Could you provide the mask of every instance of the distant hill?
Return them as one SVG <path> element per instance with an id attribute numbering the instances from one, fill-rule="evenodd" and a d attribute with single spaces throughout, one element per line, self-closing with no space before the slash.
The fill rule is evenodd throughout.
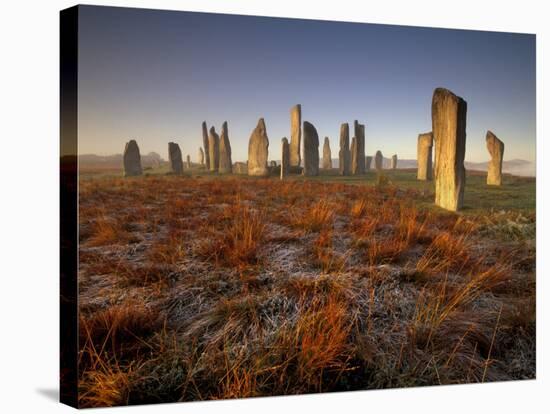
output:
<path id="1" fill-rule="evenodd" d="M 536 167 L 535 163 L 529 161 L 518 159 L 514 159 L 512 160 L 507 160 L 503 161 L 503 172 L 520 176 L 536 176 Z M 467 170 L 487 171 L 488 166 L 488 162 L 480 162 L 478 163 L 465 161 L 465 166 Z M 398 159 L 397 169 L 406 169 L 417 168 L 417 161 L 413 159 Z M 390 169 L 391 162 L 390 158 L 383 158 L 383 168 Z M 338 159 L 333 159 L 333 168 L 338 168 L 339 164 Z M 374 158 L 370 167 L 374 169 Z"/>
<path id="2" fill-rule="evenodd" d="M 116 154 L 103 156 L 92 154 L 83 154 L 78 157 L 80 167 L 109 169 L 114 168 L 122 168 L 123 162 L 123 154 Z M 144 168 L 149 167 L 156 167 L 161 165 L 166 162 L 157 152 L 151 152 L 141 156 L 142 165 Z"/>

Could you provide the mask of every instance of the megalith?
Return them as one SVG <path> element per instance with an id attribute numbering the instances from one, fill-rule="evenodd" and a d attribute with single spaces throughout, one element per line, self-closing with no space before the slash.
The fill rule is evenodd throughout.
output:
<path id="1" fill-rule="evenodd" d="M 181 175 L 183 172 L 183 162 L 181 150 L 178 144 L 173 142 L 168 142 L 168 152 L 171 172 L 177 175 Z"/>
<path id="2" fill-rule="evenodd" d="M 339 163 L 339 167 L 340 175 L 345 176 L 350 175 L 351 167 L 350 165 L 351 161 L 350 145 L 349 138 L 349 123 L 342 123 L 340 129 L 340 138 Z"/>
<path id="3" fill-rule="evenodd" d="M 290 152 L 290 165 L 298 168 L 301 164 L 301 158 L 300 154 L 301 148 L 301 105 L 297 104 L 291 108 L 291 129 Z"/>
<path id="4" fill-rule="evenodd" d="M 260 118 L 257 125 L 250 136 L 248 150 L 248 175 L 253 176 L 269 176 L 269 171 L 267 162 L 268 158 L 268 151 L 269 143 L 265 123 L 263 118 Z"/>
<path id="5" fill-rule="evenodd" d="M 357 149 L 358 144 L 357 142 L 357 138 L 355 135 L 352 139 L 350 148 L 351 158 L 351 171 L 353 175 L 357 175 L 358 173 L 358 157 L 359 155 Z"/>
<path id="6" fill-rule="evenodd" d="M 325 137 L 324 141 L 323 150 L 323 154 L 322 165 L 323 169 L 332 169 L 332 162 L 330 145 L 329 138 Z"/>
<path id="7" fill-rule="evenodd" d="M 191 158 L 189 154 L 186 157 L 186 159 L 187 169 L 191 169 L 192 167 Z"/>
<path id="8" fill-rule="evenodd" d="M 366 162 L 365 169 L 367 172 L 370 171 L 372 162 L 372 156 L 366 156 Z"/>
<path id="9" fill-rule="evenodd" d="M 231 147 L 229 139 L 227 122 L 223 122 L 222 129 L 220 137 L 219 152 L 219 173 L 226 174 L 232 172 L 232 168 Z"/>
<path id="10" fill-rule="evenodd" d="M 395 155 L 392 155 L 391 162 L 390 166 L 392 170 L 395 170 L 397 168 L 397 164 L 398 160 L 397 154 L 393 154 Z"/>
<path id="11" fill-rule="evenodd" d="M 202 125 L 203 144 L 204 150 L 204 154 L 205 164 L 206 170 L 210 170 L 210 160 L 209 141 L 209 137 L 206 122 L 203 122 Z"/>
<path id="12" fill-rule="evenodd" d="M 214 127 L 212 126 L 209 133 L 208 140 L 209 155 L 210 171 L 215 172 L 219 172 L 219 157 L 220 153 L 219 151 L 220 141 L 219 136 L 216 132 Z"/>
<path id="13" fill-rule="evenodd" d="M 486 143 L 488 151 L 491 156 L 491 159 L 488 164 L 487 185 L 494 185 L 498 186 L 502 185 L 502 167 L 504 148 L 504 144 L 495 134 L 490 131 L 487 131 L 486 138 Z"/>
<path id="14" fill-rule="evenodd" d="M 355 151 L 356 155 L 356 165 L 355 170 L 352 164 L 352 174 L 357 175 L 365 173 L 365 125 L 359 123 L 356 119 L 354 122 L 354 132 L 357 142 Z M 352 156 L 353 159 L 353 153 Z"/>
<path id="15" fill-rule="evenodd" d="M 135 140 L 131 140 L 126 143 L 123 155 L 123 160 L 124 176 L 137 176 L 142 175 L 143 172 L 141 162 L 141 158 L 139 148 L 137 143 Z"/>
<path id="16" fill-rule="evenodd" d="M 378 150 L 375 155 L 375 168 L 377 171 L 381 171 L 383 168 L 383 155 L 380 150 Z"/>
<path id="17" fill-rule="evenodd" d="M 285 136 L 281 141 L 281 151 L 282 149 L 281 157 L 281 161 L 280 176 L 281 180 L 289 174 L 290 166 L 290 146 L 287 138 Z"/>
<path id="18" fill-rule="evenodd" d="M 417 173 L 417 179 L 424 181 L 429 181 L 433 180 L 432 163 L 433 135 L 431 131 L 427 133 L 419 134 L 418 138 L 417 149 L 417 162 L 418 166 Z"/>
<path id="19" fill-rule="evenodd" d="M 247 163 L 243 162 L 234 162 L 232 170 L 234 174 L 248 175 L 248 168 Z"/>
<path id="20" fill-rule="evenodd" d="M 198 161 L 199 165 L 204 166 L 205 163 L 204 158 L 204 152 L 202 148 L 203 147 L 199 147 L 198 156 Z"/>
<path id="21" fill-rule="evenodd" d="M 304 121 L 303 126 L 303 176 L 317 176 L 319 173 L 319 141 L 316 129 L 311 123 Z"/>
<path id="22" fill-rule="evenodd" d="M 466 139 L 466 121 L 467 103 L 461 98 L 444 88 L 437 88 L 434 92 L 432 102 L 432 130 L 435 143 L 436 166 L 435 177 L 435 204 L 450 211 L 457 211 L 462 207 L 464 194 L 465 180 L 465 170 L 464 163 Z"/>

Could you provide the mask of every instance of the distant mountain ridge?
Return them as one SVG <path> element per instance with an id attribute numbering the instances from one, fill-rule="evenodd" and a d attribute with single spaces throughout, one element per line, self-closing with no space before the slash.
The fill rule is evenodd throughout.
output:
<path id="1" fill-rule="evenodd" d="M 82 154 L 78 156 L 79 165 L 85 167 L 120 168 L 122 168 L 123 160 L 123 154 L 116 154 L 103 156 L 94 154 Z M 158 153 L 154 152 L 149 152 L 149 154 L 141 155 L 142 167 L 155 167 L 164 163 L 165 161 Z"/>
<path id="2" fill-rule="evenodd" d="M 83 154 L 78 157 L 80 166 L 89 168 L 93 167 L 106 168 L 122 168 L 123 157 L 122 154 L 116 154 L 104 156 L 93 154 Z M 527 160 L 517 159 L 503 161 L 503 172 L 520 176 L 536 176 L 536 164 Z M 161 165 L 166 162 L 157 152 L 151 152 L 141 156 L 143 167 L 156 167 Z M 471 162 L 465 161 L 466 170 L 487 171 L 488 166 L 488 162 Z M 402 169 L 417 168 L 417 161 L 413 159 L 398 159 L 397 169 Z M 388 158 L 383 158 L 383 168 L 389 169 L 391 160 Z M 333 168 L 339 168 L 339 159 L 332 159 Z M 374 158 L 370 167 L 374 169 Z M 280 160 L 276 162 L 280 165 Z"/>
<path id="3" fill-rule="evenodd" d="M 512 160 L 507 160 L 503 161 L 503 172 L 514 175 L 523 176 L 536 176 L 536 164 L 527 160 L 517 159 Z M 488 162 L 471 162 L 465 161 L 465 168 L 468 170 L 487 171 L 488 167 Z M 402 169 L 417 168 L 417 161 L 413 159 L 398 159 L 397 168 Z M 389 169 L 391 161 L 389 158 L 383 158 L 383 168 Z M 333 167 L 338 168 L 339 164 L 337 159 L 333 159 Z M 374 158 L 371 164 L 371 168 L 374 168 Z"/>

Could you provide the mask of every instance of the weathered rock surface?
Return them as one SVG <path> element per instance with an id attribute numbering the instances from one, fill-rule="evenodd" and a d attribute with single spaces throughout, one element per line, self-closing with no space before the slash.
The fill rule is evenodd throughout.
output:
<path id="1" fill-rule="evenodd" d="M 329 138 L 325 137 L 324 141 L 323 150 L 323 154 L 322 165 L 323 169 L 332 169 L 332 159 L 330 145 Z"/>
<path id="2" fill-rule="evenodd" d="M 269 141 L 267 134 L 265 123 L 263 118 L 260 118 L 256 127 L 253 131 L 249 139 L 248 156 L 248 175 L 253 176 L 265 176 L 269 175 L 268 164 L 267 166 Z"/>
<path id="3" fill-rule="evenodd" d="M 373 157 L 371 156 L 366 156 L 366 165 L 365 167 L 366 171 L 370 171 Z"/>
<path id="4" fill-rule="evenodd" d="M 377 171 L 381 171 L 383 168 L 383 154 L 378 150 L 375 155 L 375 168 Z"/>
<path id="5" fill-rule="evenodd" d="M 340 175 L 346 176 L 350 176 L 351 166 L 351 157 L 349 137 L 349 124 L 343 123 L 340 128 L 340 138 L 339 163 L 339 167 Z"/>
<path id="6" fill-rule="evenodd" d="M 463 205 L 464 188 L 466 179 L 465 174 L 464 161 L 466 141 L 466 121 L 467 103 L 462 98 L 443 88 L 437 88 L 434 92 L 432 102 L 432 129 L 435 142 L 436 165 L 435 176 L 435 204 L 450 211 L 458 211 Z"/>
<path id="7" fill-rule="evenodd" d="M 359 156 L 357 148 L 358 147 L 357 138 L 355 135 L 352 139 L 350 148 L 351 158 L 351 171 L 353 175 L 356 175 L 358 170 L 358 156 Z"/>
<path id="8" fill-rule="evenodd" d="M 365 124 L 359 124 L 356 119 L 354 122 L 354 132 L 357 142 L 355 152 L 356 162 L 355 169 L 352 161 L 352 174 L 356 175 L 365 174 Z M 352 153 L 352 158 L 353 160 L 353 151 Z"/>
<path id="9" fill-rule="evenodd" d="M 177 175 L 181 175 L 183 172 L 183 160 L 181 150 L 178 144 L 173 142 L 168 142 L 168 152 L 171 172 Z"/>
<path id="10" fill-rule="evenodd" d="M 205 164 L 206 170 L 210 170 L 210 159 L 209 140 L 208 131 L 207 127 L 206 122 L 203 122 L 202 125 L 203 144 L 204 150 Z"/>
<path id="11" fill-rule="evenodd" d="M 186 159 L 187 169 L 191 169 L 192 167 L 191 158 L 189 154 L 186 157 Z"/>
<path id="12" fill-rule="evenodd" d="M 395 155 L 392 155 L 390 167 L 394 170 L 397 168 L 397 164 L 398 160 L 397 154 L 393 154 Z"/>
<path id="13" fill-rule="evenodd" d="M 222 129 L 220 138 L 219 151 L 219 173 L 226 174 L 232 172 L 232 168 L 231 147 L 229 139 L 228 129 L 227 122 L 223 122 Z"/>
<path id="14" fill-rule="evenodd" d="M 301 105 L 297 104 L 291 108 L 291 130 L 290 153 L 290 166 L 301 166 L 301 158 L 300 154 L 301 148 Z"/>
<path id="15" fill-rule="evenodd" d="M 316 129 L 311 123 L 304 121 L 303 126 L 303 176 L 315 176 L 319 175 L 319 141 Z"/>
<path id="16" fill-rule="evenodd" d="M 204 152 L 202 148 L 203 147 L 199 147 L 198 156 L 198 161 L 199 165 L 204 166 L 205 162 L 204 157 Z"/>
<path id="17" fill-rule="evenodd" d="M 418 180 L 429 181 L 433 180 L 432 156 L 433 144 L 433 135 L 431 131 L 427 133 L 419 134 L 418 138 L 417 149 L 417 164 L 418 162 L 417 178 Z"/>
<path id="18" fill-rule="evenodd" d="M 215 132 L 215 127 L 211 127 L 210 132 L 208 137 L 209 159 L 210 167 L 210 171 L 214 172 L 218 172 L 219 168 L 220 153 L 219 150 L 220 142 L 219 135 Z"/>
<path id="19" fill-rule="evenodd" d="M 142 175 L 143 172 L 141 162 L 141 158 L 139 148 L 137 143 L 135 140 L 131 140 L 126 143 L 123 155 L 124 176 L 137 176 Z"/>
<path id="20" fill-rule="evenodd" d="M 488 151 L 491 156 L 491 159 L 488 164 L 487 185 L 494 185 L 498 186 L 502 185 L 502 166 L 504 150 L 504 144 L 495 134 L 490 131 L 487 131 L 486 138 L 486 143 Z"/>
<path id="21" fill-rule="evenodd" d="M 290 146 L 288 141 L 286 137 L 284 137 L 281 141 L 281 165 L 280 176 L 281 180 L 289 174 L 290 170 Z"/>

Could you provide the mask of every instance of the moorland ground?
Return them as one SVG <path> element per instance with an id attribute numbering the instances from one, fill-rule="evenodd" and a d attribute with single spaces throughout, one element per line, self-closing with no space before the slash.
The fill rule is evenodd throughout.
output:
<path id="1" fill-rule="evenodd" d="M 216 176 L 197 171 L 181 178 L 152 172 L 137 178 L 119 178 L 106 171 L 81 171 L 79 194 L 79 397 L 81 406 L 95 406 L 212 399 L 535 378 L 535 179 L 505 176 L 503 187 L 486 187 L 484 173 L 468 173 L 464 210 L 456 215 L 433 206 L 433 184 L 415 181 L 415 171 L 388 171 L 380 180 L 372 172 L 362 177 L 339 177 L 335 171 L 313 178 L 292 177 L 282 182 L 277 177 Z"/>

